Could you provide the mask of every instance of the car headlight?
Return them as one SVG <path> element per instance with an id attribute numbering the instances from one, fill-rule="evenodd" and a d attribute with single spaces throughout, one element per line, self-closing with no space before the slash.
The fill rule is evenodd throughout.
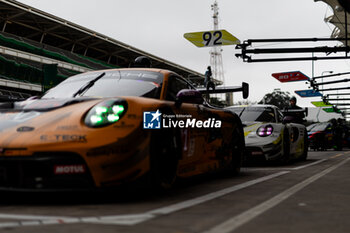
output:
<path id="1" fill-rule="evenodd" d="M 261 137 L 263 137 L 270 136 L 273 132 L 273 126 L 271 125 L 266 125 L 259 127 L 257 131 L 257 135 Z"/>
<path id="2" fill-rule="evenodd" d="M 86 116 L 84 121 L 86 125 L 93 128 L 106 126 L 112 124 L 116 122 L 126 113 L 127 109 L 127 102 L 124 100 L 107 100 L 98 104 L 91 109 Z"/>

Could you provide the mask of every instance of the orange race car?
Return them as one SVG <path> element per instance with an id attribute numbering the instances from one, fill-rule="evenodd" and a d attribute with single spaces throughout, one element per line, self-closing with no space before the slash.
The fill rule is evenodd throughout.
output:
<path id="1" fill-rule="evenodd" d="M 220 169 L 229 169 L 235 173 L 239 172 L 245 145 L 242 124 L 238 116 L 230 111 L 209 106 L 202 97 L 203 90 L 199 91 L 179 75 L 167 70 L 144 68 L 129 68 L 88 72 L 71 77 L 50 90 L 40 98 L 31 98 L 24 101 L 0 103 L 0 190 L 47 190 L 106 189 L 145 178 L 151 185 L 159 187 L 170 187 L 177 177 L 188 177 Z M 242 88 L 234 88 L 230 91 L 241 91 Z M 224 92 L 218 88 L 217 92 Z"/>

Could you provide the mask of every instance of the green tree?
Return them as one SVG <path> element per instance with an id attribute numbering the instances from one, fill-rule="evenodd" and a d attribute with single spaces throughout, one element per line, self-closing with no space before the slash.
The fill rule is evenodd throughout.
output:
<path id="1" fill-rule="evenodd" d="M 265 94 L 265 95 L 259 103 L 260 104 L 269 104 L 274 105 L 281 109 L 282 109 L 288 106 L 289 105 L 289 101 L 291 97 L 290 93 L 288 92 L 284 92 L 279 89 L 273 89 L 275 90 L 271 93 Z"/>

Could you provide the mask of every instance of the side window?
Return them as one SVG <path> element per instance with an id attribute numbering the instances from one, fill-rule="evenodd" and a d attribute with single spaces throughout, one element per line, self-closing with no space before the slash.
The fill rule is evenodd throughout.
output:
<path id="1" fill-rule="evenodd" d="M 283 122 L 284 115 L 278 110 L 277 111 L 277 116 L 278 122 Z"/>
<path id="2" fill-rule="evenodd" d="M 170 76 L 168 82 L 168 84 L 166 96 L 166 100 L 174 101 L 176 100 L 176 96 L 179 91 L 183 89 L 191 89 L 192 87 L 186 82 L 178 77 L 174 76 Z"/>
<path id="3" fill-rule="evenodd" d="M 276 121 L 275 116 L 274 110 L 271 108 L 265 108 L 263 112 L 261 112 L 261 113 L 257 119 L 256 119 L 257 121 L 268 122 L 274 122 Z"/>

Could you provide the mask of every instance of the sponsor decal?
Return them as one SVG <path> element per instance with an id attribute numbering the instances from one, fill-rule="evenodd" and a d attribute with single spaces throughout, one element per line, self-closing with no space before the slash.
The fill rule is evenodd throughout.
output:
<path id="1" fill-rule="evenodd" d="M 85 165 L 81 164 L 77 164 L 75 165 L 55 165 L 54 168 L 54 173 L 55 175 L 68 174 L 81 174 L 86 172 L 86 168 Z"/>
<path id="2" fill-rule="evenodd" d="M 41 135 L 40 138 L 41 141 L 50 142 L 80 142 L 85 143 L 87 142 L 86 135 L 75 135 L 58 134 L 54 135 Z"/>
<path id="3" fill-rule="evenodd" d="M 143 125 L 143 129 L 150 129 L 173 128 L 221 128 L 222 122 L 214 118 L 209 118 L 205 120 L 193 118 L 192 115 L 186 114 L 175 114 L 171 115 L 163 114 L 158 110 L 155 112 L 144 112 Z"/>
<path id="4" fill-rule="evenodd" d="M 160 113 L 158 109 L 156 112 L 144 112 L 143 115 L 143 128 L 146 129 L 160 129 L 161 127 L 161 111 Z"/>
<path id="5" fill-rule="evenodd" d="M 29 132 L 34 130 L 34 127 L 24 126 L 17 128 L 17 132 Z"/>
<path id="6" fill-rule="evenodd" d="M 26 148 L 0 148 L 0 155 L 7 155 L 5 156 L 12 155 L 22 155 L 23 151 L 26 151 Z"/>
<path id="7" fill-rule="evenodd" d="M 206 120 L 198 120 L 194 118 L 190 119 L 190 118 L 185 119 L 187 120 L 183 120 L 163 119 L 163 128 L 209 128 L 221 128 L 221 121 L 214 118 L 210 118 Z"/>
<path id="8" fill-rule="evenodd" d="M 58 125 L 57 130 L 77 130 L 78 126 L 76 125 L 61 125 L 63 126 L 59 126 Z"/>
<path id="9" fill-rule="evenodd" d="M 130 147 L 125 145 L 121 145 L 116 143 L 111 145 L 99 148 L 94 148 L 87 152 L 87 156 L 91 157 L 92 156 L 104 156 L 102 155 L 109 156 L 121 154 L 125 154 L 132 150 L 130 148 Z"/>
<path id="10" fill-rule="evenodd" d="M 114 125 L 114 128 L 133 128 L 136 126 L 133 124 L 128 124 L 123 121 L 121 122 L 119 123 L 121 124 L 118 124 Z"/>

